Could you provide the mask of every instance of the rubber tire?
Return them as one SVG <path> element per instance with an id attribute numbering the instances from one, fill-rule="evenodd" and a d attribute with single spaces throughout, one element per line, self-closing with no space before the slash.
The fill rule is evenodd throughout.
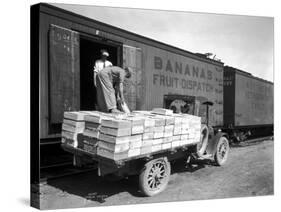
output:
<path id="1" fill-rule="evenodd" d="M 221 137 L 218 142 L 216 148 L 216 152 L 214 157 L 214 161 L 217 166 L 223 166 L 227 161 L 229 153 L 230 148 L 229 146 L 229 142 L 227 138 L 225 137 Z M 225 155 L 223 159 L 220 158 L 218 154 L 219 148 L 222 142 L 226 142 L 227 147 Z"/>
<path id="2" fill-rule="evenodd" d="M 146 163 L 139 176 L 139 187 L 143 195 L 150 197 L 158 194 L 165 190 L 168 184 L 170 176 L 171 170 L 170 162 L 165 158 L 157 158 Z M 165 181 L 162 185 L 158 190 L 150 190 L 146 180 L 151 169 L 154 163 L 160 161 L 165 161 L 166 171 L 167 177 L 166 175 Z"/>
<path id="3" fill-rule="evenodd" d="M 202 125 L 201 130 L 201 134 L 200 141 L 196 146 L 197 154 L 199 157 L 203 155 L 204 155 L 205 152 L 207 148 L 208 144 L 209 133 L 209 129 L 206 125 Z M 202 144 L 199 150 L 198 147 L 199 149 L 199 144 Z M 201 135 L 204 133 L 204 136 Z"/>

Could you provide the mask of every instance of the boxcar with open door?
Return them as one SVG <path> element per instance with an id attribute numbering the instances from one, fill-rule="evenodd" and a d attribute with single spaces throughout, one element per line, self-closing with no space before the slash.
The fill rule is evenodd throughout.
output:
<path id="1" fill-rule="evenodd" d="M 60 146 L 61 127 L 64 111 L 81 110 L 95 110 L 96 97 L 93 85 L 93 65 L 95 60 L 99 58 L 100 49 L 107 49 L 110 55 L 109 59 L 114 65 L 122 67 L 129 66 L 133 71 L 133 75 L 124 85 L 125 98 L 130 110 L 150 110 L 156 107 L 165 107 L 185 113 L 194 114 L 198 112 L 204 121 L 206 114 L 206 107 L 196 107 L 203 102 L 210 101 L 214 103 L 209 112 L 209 125 L 216 127 L 223 126 L 223 63 L 206 57 L 199 54 L 195 54 L 119 28 L 67 11 L 51 5 L 44 3 L 32 6 L 31 11 L 38 19 L 30 28 L 38 28 L 38 31 L 32 30 L 33 36 L 37 36 L 39 44 L 38 55 L 39 60 L 38 67 L 33 67 L 33 72 L 39 72 L 39 90 L 40 130 L 39 134 L 40 148 L 41 178 L 45 169 L 73 163 L 71 157 L 63 151 Z"/>

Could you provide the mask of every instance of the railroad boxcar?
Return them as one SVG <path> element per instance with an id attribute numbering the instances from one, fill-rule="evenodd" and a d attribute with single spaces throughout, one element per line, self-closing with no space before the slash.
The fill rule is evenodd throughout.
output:
<path id="1" fill-rule="evenodd" d="M 206 113 L 206 107 L 198 107 L 202 102 L 207 101 L 215 102 L 209 113 L 209 125 L 214 126 L 223 126 L 223 63 L 206 57 L 141 36 L 110 25 L 93 20 L 48 4 L 42 3 L 31 7 L 31 44 L 32 64 L 31 77 L 33 82 L 39 80 L 37 86 L 40 93 L 36 93 L 36 86 L 33 87 L 32 96 L 39 95 L 39 110 L 35 107 L 30 107 L 33 114 L 40 111 L 39 128 L 39 147 L 32 145 L 34 161 L 39 154 L 34 153 L 40 149 L 40 161 L 42 170 L 51 167 L 71 163 L 68 156 L 60 147 L 60 134 L 64 111 L 79 110 L 95 110 L 96 99 L 93 84 L 93 70 L 94 61 L 99 58 L 101 49 L 107 49 L 110 54 L 109 60 L 115 65 L 122 67 L 129 66 L 133 71 L 132 79 L 125 81 L 125 98 L 130 110 L 150 110 L 155 107 L 161 107 L 170 108 L 177 112 L 200 114 L 204 121 Z M 33 123 L 39 122 L 35 118 Z M 34 126 L 31 130 L 36 131 Z"/>
<path id="2" fill-rule="evenodd" d="M 224 130 L 228 132 L 231 137 L 237 142 L 242 141 L 249 136 L 254 135 L 269 135 L 273 133 L 273 83 L 253 76 L 251 74 L 233 67 L 225 66 L 224 69 Z"/>

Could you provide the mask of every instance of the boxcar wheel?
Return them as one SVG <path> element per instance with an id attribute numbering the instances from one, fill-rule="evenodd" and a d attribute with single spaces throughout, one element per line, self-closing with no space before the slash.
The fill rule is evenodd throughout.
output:
<path id="1" fill-rule="evenodd" d="M 216 165 L 221 166 L 225 164 L 227 160 L 229 152 L 229 148 L 230 150 L 228 139 L 225 137 L 221 137 L 218 142 L 217 144 L 216 151 L 214 158 L 215 162 Z"/>
<path id="2" fill-rule="evenodd" d="M 157 194 L 162 192 L 167 186 L 169 179 L 171 170 L 170 163 L 166 158 L 159 158 L 150 161 L 146 163 L 139 176 L 139 186 L 142 193 L 146 196 L 153 196 Z"/>

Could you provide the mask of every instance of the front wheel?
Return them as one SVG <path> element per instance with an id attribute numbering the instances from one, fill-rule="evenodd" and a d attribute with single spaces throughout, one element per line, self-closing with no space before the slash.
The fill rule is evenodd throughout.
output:
<path id="1" fill-rule="evenodd" d="M 230 150 L 228 139 L 225 137 L 221 137 L 218 142 L 217 144 L 216 151 L 214 158 L 215 162 L 216 165 L 221 166 L 225 164 L 227 160 L 229 152 L 229 148 Z"/>
<path id="2" fill-rule="evenodd" d="M 147 163 L 145 165 L 139 176 L 139 186 L 142 193 L 146 196 L 153 196 L 157 194 L 162 192 L 167 186 L 169 179 L 171 170 L 170 163 L 166 158 L 159 158 L 150 161 Z"/>

